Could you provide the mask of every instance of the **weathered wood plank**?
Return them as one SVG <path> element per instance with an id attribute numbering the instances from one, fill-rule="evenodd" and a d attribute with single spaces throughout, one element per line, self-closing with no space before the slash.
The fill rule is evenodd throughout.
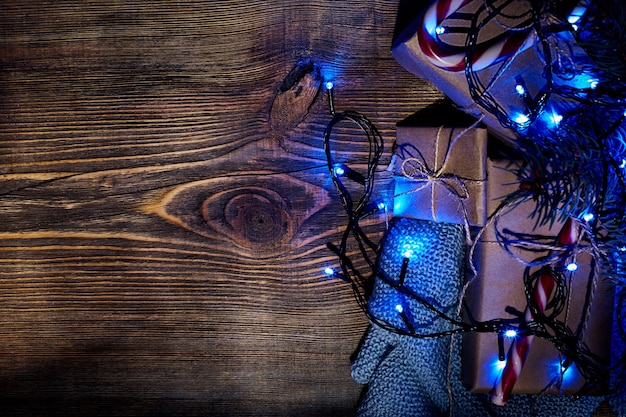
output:
<path id="1" fill-rule="evenodd" d="M 0 401 L 6 414 L 95 415 L 349 415 L 361 389 L 349 379 L 349 359 L 366 325 L 347 287 L 322 275 L 322 268 L 334 262 L 325 242 L 337 240 L 346 220 L 326 172 L 321 137 L 329 116 L 321 80 L 332 78 L 336 87 L 336 107 L 360 110 L 375 122 L 390 145 L 395 123 L 442 96 L 436 90 L 402 70 L 389 55 L 398 2 L 196 1 L 134 1 L 38 2 L 15 1 L 4 4 L 0 20 L 0 343 Z M 344 141 L 342 157 L 362 163 L 366 144 L 347 126 L 338 132 L 337 141 Z M 285 80 L 302 61 L 315 68 L 287 84 Z M 372 220 L 371 233 L 381 233 L 384 223 L 381 216 Z M 384 195 L 389 179 L 382 178 L 377 192 Z"/>

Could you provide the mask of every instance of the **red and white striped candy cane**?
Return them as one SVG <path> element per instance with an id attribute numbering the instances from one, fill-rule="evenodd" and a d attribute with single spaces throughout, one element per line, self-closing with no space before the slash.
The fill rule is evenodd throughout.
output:
<path id="1" fill-rule="evenodd" d="M 433 2 L 423 14 L 417 30 L 418 41 L 422 51 L 429 61 L 438 67 L 448 71 L 459 72 L 464 70 L 465 66 L 466 48 L 445 43 L 439 38 L 438 29 L 443 21 L 458 10 L 475 0 L 439 0 Z M 472 67 L 474 71 L 478 71 L 512 56 L 521 48 L 525 49 L 533 43 L 532 37 L 528 37 L 528 31 L 513 31 L 495 43 L 484 42 L 476 45 L 472 60 Z"/>
<path id="2" fill-rule="evenodd" d="M 532 344 L 534 337 L 533 335 L 517 336 L 510 347 L 507 357 L 506 364 L 502 372 L 495 382 L 493 390 L 489 393 L 490 401 L 496 405 L 504 406 L 508 399 L 524 365 L 529 349 Z M 545 273 L 540 275 L 533 294 L 533 300 L 539 312 L 543 314 L 545 310 L 548 300 L 555 286 L 555 282 L 551 273 Z M 556 243 L 561 246 L 571 246 L 577 241 L 578 235 L 578 224 L 570 218 L 566 222 L 559 233 Z M 525 321 L 528 323 L 532 322 L 534 318 L 528 306 L 525 311 Z M 564 267 L 564 261 L 561 261 L 556 265 L 559 269 Z"/>

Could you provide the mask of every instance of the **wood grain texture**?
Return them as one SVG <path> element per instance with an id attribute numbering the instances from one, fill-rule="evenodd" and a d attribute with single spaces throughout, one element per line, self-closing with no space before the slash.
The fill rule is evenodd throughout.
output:
<path id="1" fill-rule="evenodd" d="M 443 96 L 429 85 L 397 66 L 389 53 L 398 7 L 397 1 L 159 1 L 4 1 L 0 18 L 0 376 L 0 409 L 3 415 L 81 415 L 350 416 L 362 389 L 349 378 L 349 359 L 367 325 L 347 287 L 322 275 L 323 268 L 335 262 L 325 243 L 338 240 L 345 221 L 337 196 L 329 180 L 322 148 L 322 134 L 329 117 L 321 82 L 332 77 L 336 86 L 336 108 L 358 110 L 372 118 L 390 146 L 399 121 Z M 353 128 L 338 128 L 338 158 L 363 164 L 367 146 Z M 379 216 L 367 227 L 373 236 L 382 232 L 385 220 Z M 376 193 L 388 196 L 390 177 L 382 175 Z M 383 162 L 390 160 L 388 145 Z"/>
<path id="2" fill-rule="evenodd" d="M 0 405 L 3 415 L 317 415 L 350 415 L 362 388 L 350 380 L 349 360 L 367 324 L 346 287 L 321 272 L 335 260 L 324 244 L 337 240 L 346 220 L 328 177 L 322 147 L 322 134 L 329 117 L 321 81 L 332 77 L 337 90 L 337 108 L 352 108 L 369 115 L 391 145 L 395 123 L 441 96 L 436 90 L 399 68 L 389 52 L 398 7 L 395 1 L 352 2 L 230 1 L 119 1 L 5 2 L 0 19 L 0 358 Z M 364 162 L 365 142 L 348 125 L 337 132 L 344 160 Z M 369 227 L 373 234 L 382 231 L 383 218 L 378 216 Z M 377 192 L 385 194 L 389 181 L 382 177 Z"/>

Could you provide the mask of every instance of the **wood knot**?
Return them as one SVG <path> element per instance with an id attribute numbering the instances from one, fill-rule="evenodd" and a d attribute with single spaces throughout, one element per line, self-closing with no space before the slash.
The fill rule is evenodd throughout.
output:
<path id="1" fill-rule="evenodd" d="M 279 87 L 271 107 L 269 120 L 271 129 L 275 138 L 282 139 L 288 136 L 290 131 L 297 127 L 305 118 L 319 93 L 322 79 L 319 69 L 310 58 L 297 63 L 285 78 Z"/>
<path id="2" fill-rule="evenodd" d="M 203 217 L 209 226 L 219 229 L 227 226 L 228 230 L 221 230 L 228 234 L 240 244 L 246 246 L 268 245 L 274 247 L 289 241 L 293 234 L 293 222 L 288 212 L 287 204 L 277 192 L 259 187 L 236 188 L 227 192 L 212 196 L 205 200 L 201 210 Z M 217 213 L 223 206 L 223 215 L 216 217 Z"/>
<path id="3" fill-rule="evenodd" d="M 209 239 L 227 240 L 239 248 L 251 249 L 257 252 L 274 252 L 284 246 L 297 246 L 303 242 L 307 241 L 306 230 L 303 226 L 311 216 L 327 205 L 331 201 L 327 191 L 320 187 L 294 178 L 286 174 L 272 174 L 260 176 L 234 176 L 204 180 L 191 183 L 178 187 L 167 194 L 162 201 L 147 207 L 147 211 L 157 214 L 168 221 Z"/>

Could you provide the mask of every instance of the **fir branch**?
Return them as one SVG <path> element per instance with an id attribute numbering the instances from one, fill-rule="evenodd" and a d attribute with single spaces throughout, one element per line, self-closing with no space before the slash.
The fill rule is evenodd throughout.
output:
<path id="1" fill-rule="evenodd" d="M 587 12 L 579 25 L 579 29 L 575 33 L 577 42 L 594 62 L 596 68 L 620 80 L 626 80 L 626 3 L 620 0 L 596 0 L 587 2 Z"/>
<path id="2" fill-rule="evenodd" d="M 524 163 L 515 167 L 521 188 L 507 197 L 508 201 L 519 203 L 533 198 L 536 204 L 532 215 L 537 225 L 552 224 L 570 217 L 582 219 L 585 214 L 594 214 L 591 231 L 594 243 L 600 253 L 600 264 L 610 278 L 626 284 L 626 272 L 623 259 L 626 255 L 626 180 L 623 166 L 626 155 L 626 132 L 622 126 L 625 118 L 621 110 L 595 105 L 584 105 L 565 118 L 559 128 L 554 131 L 543 130 L 541 135 L 535 134 L 520 138 L 517 144 L 518 152 L 524 156 Z"/>

